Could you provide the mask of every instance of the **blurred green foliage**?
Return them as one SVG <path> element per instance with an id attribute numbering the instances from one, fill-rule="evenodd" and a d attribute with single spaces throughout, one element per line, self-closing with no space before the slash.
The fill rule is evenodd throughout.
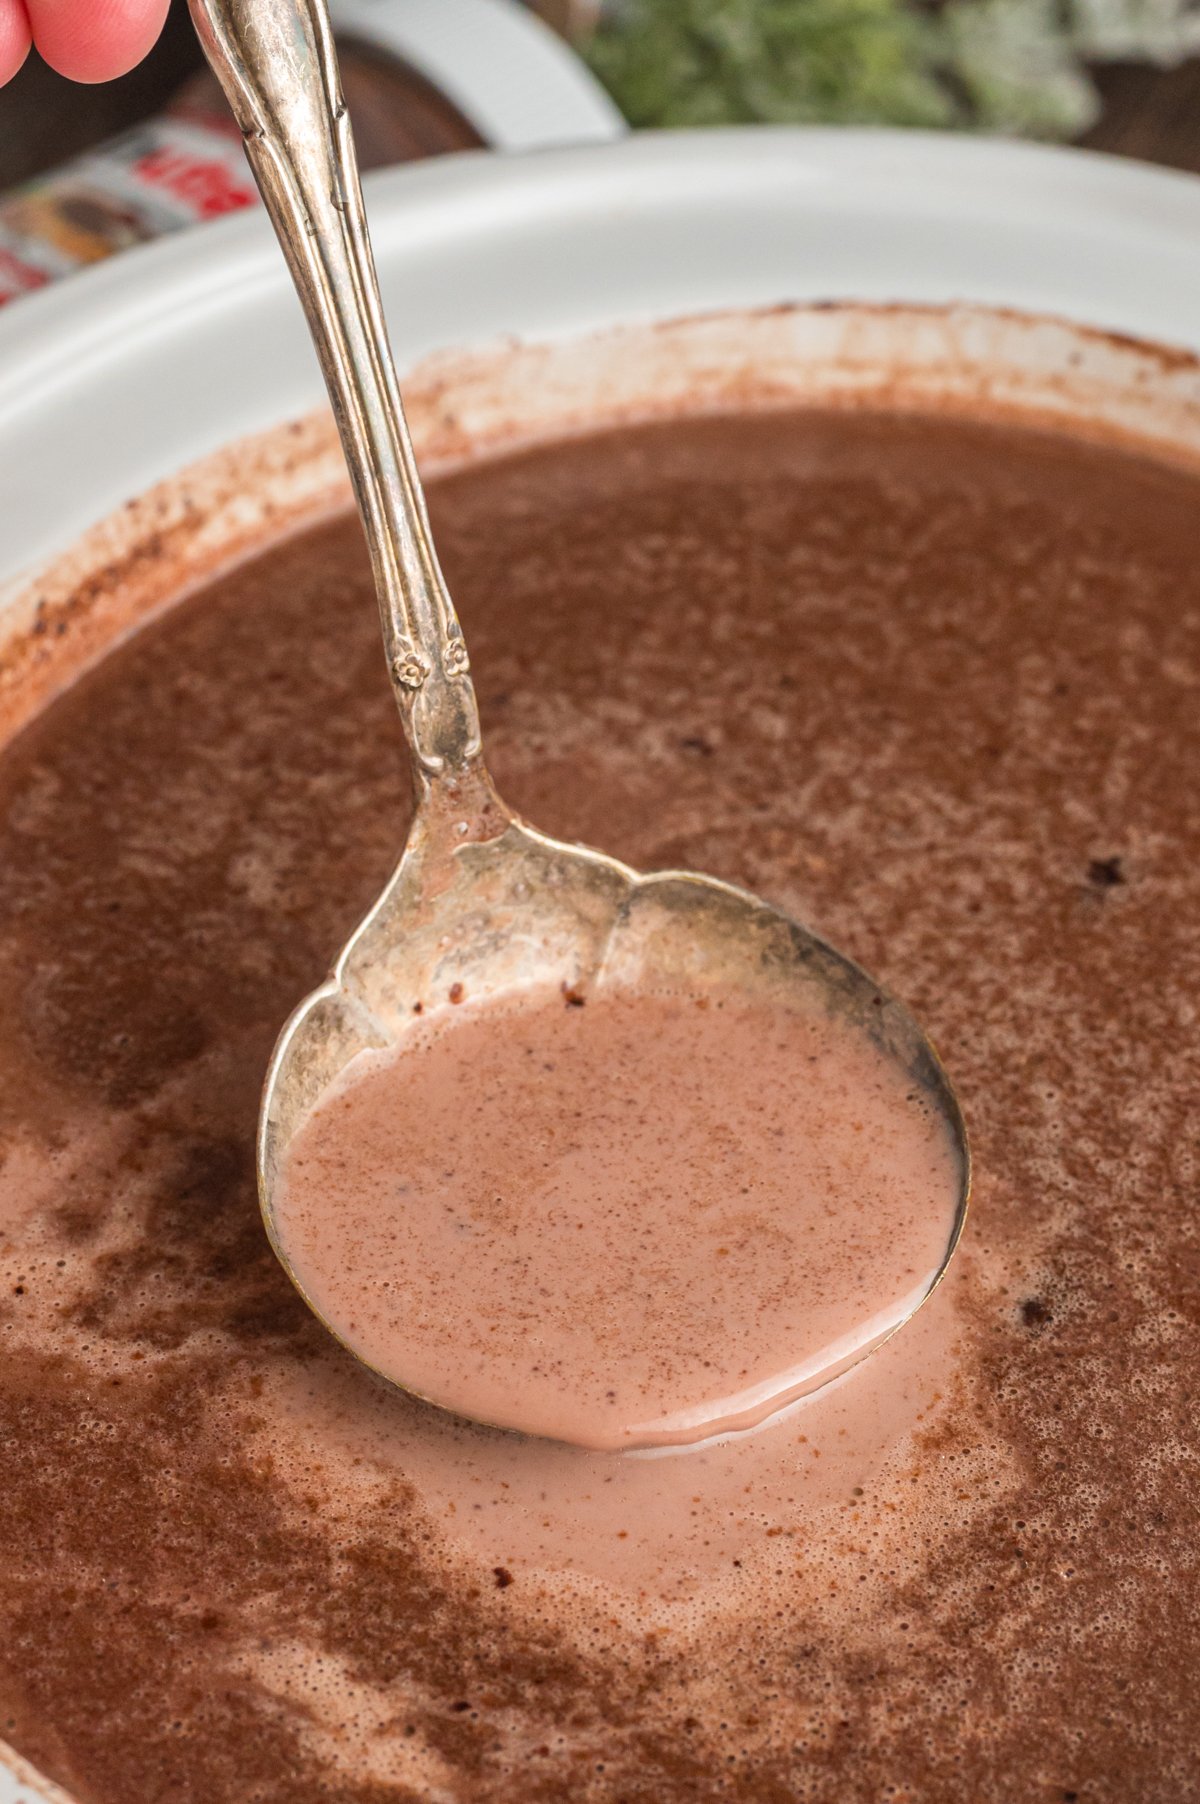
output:
<path id="1" fill-rule="evenodd" d="M 1051 138 L 1069 137 L 1089 125 L 1098 107 L 1086 60 L 1107 55 L 1144 56 L 1167 62 L 1193 46 L 1198 17 L 1189 0 L 614 0 L 583 45 L 584 54 L 634 126 L 686 127 L 733 123 L 873 123 L 982 130 Z"/>

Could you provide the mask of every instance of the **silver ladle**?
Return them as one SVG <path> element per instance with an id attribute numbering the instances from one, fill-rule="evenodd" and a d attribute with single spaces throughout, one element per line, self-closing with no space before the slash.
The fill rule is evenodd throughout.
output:
<path id="1" fill-rule="evenodd" d="M 389 670 L 411 754 L 417 808 L 400 864 L 379 900 L 345 947 L 329 980 L 307 997 L 283 1029 L 269 1068 L 260 1117 L 257 1171 L 262 1212 L 272 1246 L 300 1292 L 274 1206 L 289 1143 L 310 1110 L 360 1053 L 398 1047 L 412 1031 L 418 1005 L 453 996 L 479 1002 L 523 988 L 592 992 L 647 984 L 695 993 L 728 992 L 795 1010 L 837 1014 L 860 1029 L 920 1089 L 943 1124 L 956 1157 L 958 1202 L 942 1260 L 925 1294 L 939 1281 L 957 1244 L 968 1204 L 970 1169 L 964 1122 L 954 1092 L 931 1046 L 907 1012 L 849 960 L 769 905 L 723 882 L 677 871 L 644 875 L 598 852 L 554 840 L 520 819 L 501 801 L 486 770 L 466 644 L 439 566 L 389 346 L 325 0 L 189 0 L 201 40 L 244 134 L 248 157 L 302 301 L 330 396 L 370 551 Z M 797 1376 L 744 1412 L 734 1425 L 746 1428 L 852 1364 L 842 1356 L 836 1368 Z M 865 1357 L 913 1314 L 922 1297 L 867 1333 L 851 1358 Z M 699 1419 L 680 1439 L 704 1439 L 712 1426 Z M 382 1375 L 406 1389 L 404 1371 Z"/>

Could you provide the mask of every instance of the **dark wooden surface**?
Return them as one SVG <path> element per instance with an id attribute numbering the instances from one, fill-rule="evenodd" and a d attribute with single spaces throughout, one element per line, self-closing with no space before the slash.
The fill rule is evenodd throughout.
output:
<path id="1" fill-rule="evenodd" d="M 1138 65 L 1112 65 L 1097 72 L 1097 81 L 1104 103 L 1102 118 L 1081 141 L 1090 147 L 1200 173 L 1200 59 L 1193 59 L 1171 70 L 1157 70 Z"/>
<path id="2" fill-rule="evenodd" d="M 122 81 L 86 89 L 60 80 L 34 57 L 9 87 L 0 91 L 0 191 L 160 109 L 200 62 L 184 4 L 175 0 L 166 30 L 148 61 Z M 1159 71 L 1131 65 L 1116 65 L 1099 72 L 1098 79 L 1105 102 L 1103 118 L 1083 141 L 1093 147 L 1200 172 L 1200 59 L 1173 70 Z"/>

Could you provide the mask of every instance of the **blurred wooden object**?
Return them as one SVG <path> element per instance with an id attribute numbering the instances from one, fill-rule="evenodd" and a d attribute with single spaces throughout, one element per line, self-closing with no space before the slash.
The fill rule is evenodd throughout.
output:
<path id="1" fill-rule="evenodd" d="M 587 27 L 599 15 L 601 0 L 532 0 L 534 10 L 564 36 L 568 36 Z"/>
<path id="2" fill-rule="evenodd" d="M 1113 64 L 1095 73 L 1104 103 L 1102 118 L 1082 142 L 1089 147 L 1200 173 L 1200 59 L 1194 59 L 1168 71 L 1135 64 Z"/>

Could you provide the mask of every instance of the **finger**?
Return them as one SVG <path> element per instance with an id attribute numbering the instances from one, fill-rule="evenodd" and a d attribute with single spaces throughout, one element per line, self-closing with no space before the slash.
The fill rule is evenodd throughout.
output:
<path id="1" fill-rule="evenodd" d="M 22 0 L 0 0 L 0 86 L 10 80 L 24 63 L 31 46 L 31 35 L 28 17 Z"/>
<path id="2" fill-rule="evenodd" d="M 168 0 L 26 0 L 34 41 L 44 60 L 60 74 L 81 82 L 92 83 L 112 79 L 128 71 L 149 52 L 161 31 L 168 8 Z"/>

